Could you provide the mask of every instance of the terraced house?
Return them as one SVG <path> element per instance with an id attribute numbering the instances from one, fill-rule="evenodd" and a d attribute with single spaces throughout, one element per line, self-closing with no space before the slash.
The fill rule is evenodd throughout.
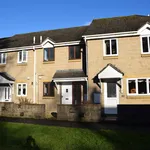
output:
<path id="1" fill-rule="evenodd" d="M 150 16 L 131 15 L 133 16 L 127 16 L 110 18 L 94 19 L 89 26 L 76 27 L 63 29 L 52 30 L 15 35 L 11 37 L 0 39 L 0 102 L 14 102 L 18 104 L 20 97 L 26 98 L 33 103 L 42 104 L 46 104 L 46 113 L 48 118 L 51 114 L 51 112 L 57 112 L 58 106 L 79 106 L 89 103 L 101 106 L 104 114 L 117 114 L 117 104 L 150 104 L 150 65 Z"/>

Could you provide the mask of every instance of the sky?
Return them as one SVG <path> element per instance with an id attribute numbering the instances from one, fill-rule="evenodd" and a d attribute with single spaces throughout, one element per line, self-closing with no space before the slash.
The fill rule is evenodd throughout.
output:
<path id="1" fill-rule="evenodd" d="M 72 27 L 77 26 L 81 26 L 89 24 L 93 19 L 98 18 L 105 18 L 117 16 L 122 16 L 131 15 L 135 14 L 146 15 L 150 14 L 150 1 L 148 0 L 91 0 L 37 0 L 1 0 L 0 5 L 0 38 L 12 36 L 17 34 L 47 30 Z"/>

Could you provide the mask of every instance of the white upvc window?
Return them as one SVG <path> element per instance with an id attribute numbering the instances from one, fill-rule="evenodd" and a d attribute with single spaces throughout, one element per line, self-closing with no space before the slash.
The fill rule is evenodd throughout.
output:
<path id="1" fill-rule="evenodd" d="M 18 83 L 17 86 L 17 96 L 27 96 L 27 83 Z"/>
<path id="2" fill-rule="evenodd" d="M 116 39 L 106 39 L 104 40 L 103 41 L 103 50 L 104 56 L 118 56 L 118 40 Z"/>
<path id="3" fill-rule="evenodd" d="M 5 53 L 0 53 L 0 64 L 6 64 L 7 54 Z"/>
<path id="4" fill-rule="evenodd" d="M 131 79 L 127 79 L 127 95 L 150 95 L 150 78 L 129 78 Z"/>
<path id="5" fill-rule="evenodd" d="M 0 86 L 0 93 L 1 97 L 0 98 L 0 102 L 11 102 L 11 88 L 7 86 Z"/>
<path id="6" fill-rule="evenodd" d="M 28 52 L 29 51 L 23 50 L 21 51 L 19 51 L 18 54 L 18 63 L 26 63 L 27 62 Z"/>
<path id="7" fill-rule="evenodd" d="M 144 54 L 149 54 L 150 52 L 150 35 L 148 36 L 141 36 L 141 53 Z"/>

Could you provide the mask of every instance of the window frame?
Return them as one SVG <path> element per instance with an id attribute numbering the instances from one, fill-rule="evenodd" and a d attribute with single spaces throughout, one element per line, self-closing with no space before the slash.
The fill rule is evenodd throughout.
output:
<path id="1" fill-rule="evenodd" d="M 141 54 L 150 54 L 150 35 L 142 35 L 141 37 L 140 35 L 141 48 Z M 148 38 L 148 52 L 143 52 L 143 42 L 142 38 L 144 38 L 144 37 Z"/>
<path id="2" fill-rule="evenodd" d="M 51 91 L 51 86 L 52 82 L 43 82 L 43 97 L 55 97 L 55 90 L 53 85 L 53 94 L 52 96 L 50 91 L 49 93 L 49 88 Z M 44 95 L 44 84 L 48 84 L 48 94 L 51 94 L 49 95 Z"/>
<path id="3" fill-rule="evenodd" d="M 19 97 L 23 97 L 27 96 L 27 83 L 17 83 L 17 90 L 16 90 L 18 98 Z M 23 85 L 26 85 L 26 94 L 24 96 L 23 91 Z M 18 86 L 21 85 L 21 94 L 19 96 L 18 91 Z"/>
<path id="4" fill-rule="evenodd" d="M 1 56 L 0 60 L 0 64 L 6 64 L 7 62 L 6 63 L 7 59 L 7 53 L 4 53 L 0 53 L 0 58 Z M 5 61 L 6 62 L 1 62 L 4 60 L 2 59 L 5 58 Z M 5 57 L 4 56 L 4 54 L 5 54 Z"/>
<path id="5" fill-rule="evenodd" d="M 118 56 L 119 55 L 118 44 L 118 39 L 116 38 L 113 38 L 109 39 L 104 39 L 103 42 L 103 56 L 108 56 L 106 57 L 113 56 Z M 117 54 L 112 54 L 112 44 L 111 46 L 112 40 L 116 40 L 116 44 Z M 106 40 L 110 41 L 110 54 L 106 54 L 106 46 L 105 41 L 108 41 Z"/>
<path id="6" fill-rule="evenodd" d="M 149 78 L 145 77 L 141 77 L 139 78 L 129 78 L 126 80 L 127 90 L 127 95 L 130 96 L 145 96 L 150 95 L 150 84 L 148 84 L 149 79 L 150 81 L 150 76 Z M 140 79 L 146 79 L 146 81 L 147 93 L 145 94 L 139 94 L 138 91 L 138 80 Z M 136 93 L 129 93 L 129 83 L 128 85 L 129 81 L 130 80 L 135 80 L 135 85 Z"/>
<path id="7" fill-rule="evenodd" d="M 28 59 L 28 51 L 26 50 L 21 50 L 23 51 L 18 51 L 18 59 L 17 63 L 27 63 Z M 26 60 L 24 62 L 23 57 L 23 52 L 26 52 Z M 21 52 L 21 62 L 19 58 L 20 57 L 19 53 Z"/>
<path id="8" fill-rule="evenodd" d="M 68 48 L 68 60 L 81 60 L 81 47 L 80 45 L 69 45 Z M 73 57 L 75 58 L 70 58 L 70 47 L 73 47 L 74 49 L 74 53 L 76 57 L 76 48 L 74 47 L 79 47 L 80 57 L 80 58 L 77 58 Z"/>
<path id="9" fill-rule="evenodd" d="M 51 62 L 55 61 L 55 47 L 45 47 L 47 48 L 43 48 L 43 62 Z M 46 60 L 45 59 L 45 49 L 53 49 L 54 53 L 54 57 L 53 60 L 48 60 L 50 59 Z"/>

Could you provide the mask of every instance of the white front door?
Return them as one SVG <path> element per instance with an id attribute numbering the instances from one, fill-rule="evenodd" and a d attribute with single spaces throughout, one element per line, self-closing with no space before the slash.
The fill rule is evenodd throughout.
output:
<path id="1" fill-rule="evenodd" d="M 0 102 L 10 102 L 11 100 L 11 88 L 6 86 L 7 87 L 0 87 Z"/>
<path id="2" fill-rule="evenodd" d="M 104 83 L 104 113 L 107 114 L 117 114 L 117 104 L 119 104 L 119 89 L 117 84 L 115 83 L 111 83 L 107 82 L 109 83 Z"/>
<path id="3" fill-rule="evenodd" d="M 72 83 L 63 83 L 62 86 L 62 104 L 72 104 Z"/>

